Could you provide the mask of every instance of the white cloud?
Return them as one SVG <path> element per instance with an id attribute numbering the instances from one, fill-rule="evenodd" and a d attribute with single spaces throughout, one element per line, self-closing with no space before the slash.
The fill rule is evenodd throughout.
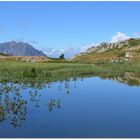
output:
<path id="1" fill-rule="evenodd" d="M 70 58 L 71 57 L 77 53 L 77 50 L 71 47 L 69 48 L 61 49 L 47 48 L 43 48 L 41 49 L 46 55 L 47 53 L 47 56 L 51 57 L 55 57 L 58 58 L 63 52 L 66 58 Z"/>
<path id="2" fill-rule="evenodd" d="M 135 34 L 134 32 L 134 36 L 137 38 L 140 38 L 140 32 L 136 32 Z"/>
<path id="3" fill-rule="evenodd" d="M 80 53 L 84 52 L 93 45 L 85 45 L 81 47 L 80 46 L 79 51 Z"/>
<path id="4" fill-rule="evenodd" d="M 46 55 L 50 57 L 54 57 L 58 58 L 63 52 L 65 56 L 65 58 L 70 58 L 80 53 L 85 51 L 92 46 L 94 45 L 82 45 L 82 46 L 78 48 L 72 47 L 67 48 L 63 49 L 59 49 L 49 48 L 43 48 L 41 49 Z"/>
<path id="5" fill-rule="evenodd" d="M 112 35 L 111 43 L 115 43 L 116 42 L 125 40 L 130 38 L 130 36 L 128 36 L 124 33 L 120 32 L 117 32 L 113 37 Z"/>

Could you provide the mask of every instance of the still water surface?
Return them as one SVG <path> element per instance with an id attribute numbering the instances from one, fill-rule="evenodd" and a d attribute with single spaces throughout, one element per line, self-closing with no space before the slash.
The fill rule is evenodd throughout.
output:
<path id="1" fill-rule="evenodd" d="M 97 77 L 90 78 L 79 79 L 75 81 L 71 79 L 71 80 L 59 82 L 53 82 L 49 84 L 44 84 L 39 87 L 32 86 L 28 85 L 24 86 L 25 85 L 13 84 L 9 83 L 5 84 L 0 84 L 0 137 L 43 137 L 99 137 L 140 137 L 140 86 L 129 86 L 125 84 L 110 80 L 103 80 Z"/>

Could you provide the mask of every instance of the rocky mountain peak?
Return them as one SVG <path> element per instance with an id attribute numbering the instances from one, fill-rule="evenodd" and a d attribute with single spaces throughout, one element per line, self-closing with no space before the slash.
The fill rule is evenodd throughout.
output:
<path id="1" fill-rule="evenodd" d="M 36 49 L 31 45 L 28 43 L 22 42 L 18 42 L 12 41 L 10 42 L 0 43 L 0 52 L 3 53 L 15 56 L 45 56 L 47 55 L 43 53 L 43 52 Z"/>

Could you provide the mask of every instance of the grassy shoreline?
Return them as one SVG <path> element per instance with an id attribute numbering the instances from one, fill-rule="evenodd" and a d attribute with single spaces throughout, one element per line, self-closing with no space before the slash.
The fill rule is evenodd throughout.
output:
<path id="1" fill-rule="evenodd" d="M 140 75 L 140 62 L 130 62 L 114 63 L 106 62 L 91 64 L 78 63 L 74 62 L 70 63 L 70 61 L 67 63 L 61 62 L 37 63 L 31 63 L 15 61 L 0 61 L 0 81 L 3 82 L 3 81 L 8 82 L 19 82 L 19 83 L 24 81 L 29 82 L 33 81 L 42 82 L 48 82 L 53 81 L 64 80 L 70 78 L 82 77 L 93 76 L 97 76 L 99 75 L 103 77 L 107 77 L 109 78 L 111 77 L 123 75 L 126 72 L 136 73 L 136 74 Z"/>

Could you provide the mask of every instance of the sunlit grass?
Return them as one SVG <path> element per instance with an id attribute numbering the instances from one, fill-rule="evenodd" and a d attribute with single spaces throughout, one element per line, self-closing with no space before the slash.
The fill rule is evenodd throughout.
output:
<path id="1" fill-rule="evenodd" d="M 92 64 L 71 63 L 54 63 L 56 62 L 48 63 L 32 63 L 13 61 L 1 61 L 0 64 L 0 81 L 18 82 L 25 81 L 25 80 L 29 82 L 33 81 L 35 80 L 40 82 L 43 81 L 51 81 L 64 80 L 68 78 L 75 77 L 82 77 L 91 75 L 96 76 L 96 75 L 112 77 L 112 76 L 124 74 L 126 72 L 132 72 L 140 74 L 140 62 L 136 62 L 134 63 L 130 62 L 114 63 L 107 62 L 103 62 Z"/>

